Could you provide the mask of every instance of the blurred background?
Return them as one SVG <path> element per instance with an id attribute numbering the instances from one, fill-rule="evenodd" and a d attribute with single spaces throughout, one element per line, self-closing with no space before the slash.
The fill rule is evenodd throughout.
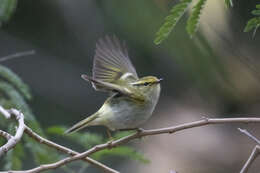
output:
<path id="1" fill-rule="evenodd" d="M 256 7 L 257 0 L 240 0 L 234 1 L 234 7 L 229 9 L 225 7 L 224 1 L 213 0 L 207 1 L 200 20 L 199 30 L 191 40 L 185 29 L 187 15 L 181 19 L 167 40 L 158 46 L 153 43 L 157 31 L 163 23 L 164 17 L 168 15 L 171 8 L 176 2 L 171 0 L 133 0 L 129 1 L 111 0 L 80 0 L 76 1 L 60 0 L 27 0 L 18 2 L 16 10 L 9 22 L 2 25 L 0 32 L 0 57 L 19 52 L 30 50 L 37 51 L 34 55 L 6 61 L 1 64 L 11 69 L 29 85 L 33 98 L 29 103 L 36 118 L 44 129 L 54 125 L 69 126 L 95 112 L 103 103 L 108 94 L 94 91 L 90 84 L 79 78 L 82 73 L 91 75 L 96 40 L 107 35 L 114 35 L 127 42 L 130 57 L 137 70 L 139 76 L 153 75 L 164 78 L 160 100 L 152 117 L 142 128 L 149 129 L 175 125 L 200 119 L 204 116 L 222 118 L 260 116 L 260 48 L 260 32 L 253 37 L 251 33 L 244 33 L 243 29 L 246 23 L 252 16 L 250 12 Z M 149 137 L 131 142 L 138 152 L 142 152 L 150 161 L 149 165 L 130 160 L 116 157 L 108 158 L 104 163 L 124 173 L 137 172 L 163 172 L 167 173 L 174 169 L 180 173 L 233 172 L 239 172 L 254 147 L 255 143 L 237 130 L 238 127 L 246 128 L 260 139 L 260 126 L 256 124 L 228 124 L 224 125 L 214 125 L 186 130 L 172 135 L 162 135 Z M 83 130 L 106 135 L 105 128 L 101 127 L 91 127 Z M 248 171 L 251 173 L 256 172 L 260 170 L 259 158 Z M 70 147 L 72 143 L 52 138 L 53 140 Z M 98 168 L 88 167 L 89 172 L 101 172 Z M 28 169 L 33 167 L 29 162 L 22 167 Z M 54 172 L 64 172 L 60 168 Z"/>

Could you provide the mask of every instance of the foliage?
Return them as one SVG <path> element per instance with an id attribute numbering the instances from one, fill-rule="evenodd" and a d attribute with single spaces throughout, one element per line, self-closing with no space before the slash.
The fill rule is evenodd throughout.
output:
<path id="1" fill-rule="evenodd" d="M 192 1 L 193 0 L 182 0 L 179 4 L 175 5 L 171 10 L 169 15 L 165 18 L 165 22 L 164 23 L 156 34 L 156 36 L 155 41 L 154 39 L 155 44 L 159 44 L 168 37 L 170 33 L 173 29 L 179 20 L 183 15 L 188 6 Z"/>
<path id="2" fill-rule="evenodd" d="M 159 44 L 167 38 L 176 25 L 179 20 L 183 15 L 188 7 L 188 5 L 193 1 L 191 0 L 182 0 L 172 8 L 169 15 L 165 18 L 165 22 L 164 23 L 160 28 L 156 35 L 154 42 L 155 44 Z M 194 35 L 198 28 L 199 23 L 200 15 L 207 0 L 199 0 L 196 5 L 192 8 L 192 11 L 187 22 L 186 28 L 187 32 L 190 36 L 191 37 Z M 253 35 L 255 35 L 256 31 L 260 25 L 260 16 L 259 18 L 260 12 L 260 5 L 256 5 L 257 9 L 252 11 L 252 14 L 256 16 L 257 17 L 252 18 L 248 21 L 246 26 L 244 30 L 244 32 L 248 32 L 254 29 L 254 31 Z M 231 0 L 224 0 L 226 7 L 233 7 L 233 1 Z"/>
<path id="3" fill-rule="evenodd" d="M 35 131 L 41 135 L 46 136 L 43 131 L 32 112 L 26 101 L 32 99 L 29 88 L 21 79 L 20 77 L 16 75 L 13 71 L 2 65 L 0 65 L 0 104 L 6 108 L 15 108 L 22 111 L 25 117 L 25 123 L 29 126 Z M 4 170 L 17 169 L 21 169 L 23 164 L 24 154 L 27 150 L 30 151 L 36 163 L 42 163 L 48 161 L 56 160 L 60 157 L 52 151 L 53 154 L 49 154 L 49 148 L 44 146 L 40 145 L 27 136 L 22 139 L 24 143 L 20 143 L 12 150 L 8 152 L 4 160 Z M 6 129 L 9 133 L 14 134 L 15 132 L 15 123 L 8 122 L 1 116 L 0 126 Z M 8 127 L 5 125 L 8 124 Z"/>
<path id="4" fill-rule="evenodd" d="M 1 0 L 0 3 L 0 26 L 3 22 L 7 22 L 10 19 L 14 12 L 16 8 L 17 4 L 17 0 Z"/>
<path id="5" fill-rule="evenodd" d="M 199 0 L 199 2 L 193 7 L 192 12 L 187 22 L 187 24 L 186 29 L 189 35 L 192 36 L 193 36 L 196 31 L 198 27 L 200 15 L 203 8 L 206 2 L 206 0 Z"/>
<path id="6" fill-rule="evenodd" d="M 226 0 L 224 1 L 227 8 L 233 7 L 233 0 Z"/>
<path id="7" fill-rule="evenodd" d="M 248 32 L 252 30 L 253 29 L 254 29 L 253 33 L 253 37 L 254 36 L 256 32 L 260 25 L 260 4 L 258 4 L 257 6 L 256 4 L 256 9 L 251 12 L 252 14 L 256 16 L 256 17 L 251 18 L 247 23 L 244 29 L 244 32 Z"/>
<path id="8" fill-rule="evenodd" d="M 99 160 L 106 156 L 119 156 L 128 158 L 139 161 L 143 163 L 149 163 L 149 160 L 146 158 L 141 154 L 135 151 L 133 148 L 125 146 L 120 146 L 115 148 L 102 150 L 98 152 L 94 153 L 92 157 L 95 159 Z"/>

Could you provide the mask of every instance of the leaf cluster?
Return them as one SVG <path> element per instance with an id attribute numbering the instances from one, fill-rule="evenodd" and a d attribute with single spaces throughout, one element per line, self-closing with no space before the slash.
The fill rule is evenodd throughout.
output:
<path id="1" fill-rule="evenodd" d="M 248 32 L 252 30 L 254 30 L 253 32 L 253 36 L 255 36 L 256 32 L 260 25 L 260 4 L 258 4 L 257 6 L 256 4 L 256 9 L 251 12 L 253 16 L 254 14 L 256 17 L 251 18 L 247 23 L 244 29 L 244 32 Z"/>
<path id="2" fill-rule="evenodd" d="M 191 4 L 192 0 L 179 0 L 181 1 L 171 8 L 170 13 L 167 17 L 166 17 L 164 22 L 156 34 L 154 42 L 155 44 L 159 44 L 167 38 L 185 12 L 189 6 Z M 200 17 L 200 16 L 205 5 L 207 0 L 198 0 L 198 1 L 193 7 L 187 21 L 186 30 L 188 34 L 189 34 L 191 38 L 196 32 L 198 28 Z M 253 35 L 255 35 L 256 31 L 260 25 L 260 16 L 259 18 L 260 12 L 260 4 L 256 5 L 256 9 L 252 11 L 252 14 L 256 16 L 256 17 L 251 18 L 247 23 L 246 28 L 245 26 L 244 32 L 248 32 L 254 29 L 254 31 Z M 233 1 L 231 0 L 224 0 L 225 4 L 227 8 L 232 7 L 233 7 Z"/>
<path id="3" fill-rule="evenodd" d="M 7 108 L 15 108 L 23 112 L 25 119 L 26 124 L 32 128 L 36 132 L 45 137 L 43 130 L 40 126 L 32 112 L 27 102 L 31 100 L 32 98 L 29 88 L 22 80 L 21 78 L 8 68 L 0 64 L 0 103 L 3 107 Z M 20 143 L 12 150 L 7 153 L 3 160 L 4 168 L 5 170 L 18 169 L 22 169 L 23 161 L 26 155 L 31 154 L 36 164 L 43 163 L 47 161 L 54 160 L 58 160 L 58 155 L 53 154 L 49 154 L 49 148 L 39 145 L 33 140 L 27 136 L 25 136 L 22 141 L 22 143 Z M 5 130 L 12 134 L 16 133 L 15 132 L 15 128 L 16 124 L 14 122 L 10 122 L 3 118 L 3 116 L 0 116 L 0 127 Z"/>
<path id="4" fill-rule="evenodd" d="M 14 12 L 17 6 L 17 0 L 1 0 L 0 3 L 0 26 L 3 22 L 7 22 L 10 19 Z"/>

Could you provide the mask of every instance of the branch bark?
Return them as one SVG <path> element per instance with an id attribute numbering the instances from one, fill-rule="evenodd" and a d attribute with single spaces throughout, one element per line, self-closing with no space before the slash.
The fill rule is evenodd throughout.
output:
<path id="1" fill-rule="evenodd" d="M 8 119 L 11 118 L 11 115 L 14 115 L 17 120 L 18 120 L 19 124 L 16 135 L 14 136 L 13 136 L 8 133 L 4 131 L 0 130 L 0 136 L 2 136 L 7 139 L 8 142 L 4 145 L 5 146 L 0 147 L 0 158 L 5 153 L 14 147 L 20 140 L 23 134 L 23 132 L 27 134 L 32 138 L 42 144 L 44 144 L 50 147 L 69 155 L 73 156 L 79 154 L 79 153 L 70 149 L 55 143 L 42 137 L 36 133 L 30 128 L 24 124 L 24 117 L 22 113 L 15 109 L 6 110 L 1 105 L 0 107 L 0 111 L 4 116 L 4 117 Z M 82 160 L 96 166 L 96 167 L 101 168 L 104 172 L 111 173 L 119 173 L 119 172 L 89 157 L 85 157 L 87 158 L 82 158 Z M 17 172 L 24 172 L 22 171 L 14 171 Z M 10 172 L 14 172 L 12 171 L 7 171 Z M 2 172 L 0 171 L 2 173 L 4 172 L 2 170 Z"/>
<path id="2" fill-rule="evenodd" d="M 0 62 L 6 61 L 11 59 L 18 58 L 25 56 L 34 55 L 35 54 L 35 50 L 29 50 L 31 51 L 26 51 L 13 54 L 3 57 L 0 58 Z"/>
<path id="3" fill-rule="evenodd" d="M 245 134 L 246 135 L 258 144 L 258 145 L 255 146 L 250 155 L 248 159 L 241 170 L 240 173 L 247 173 L 249 168 L 257 157 L 259 156 L 260 152 L 260 141 L 254 136 L 245 129 L 242 129 L 238 128 L 238 129 L 240 132 Z"/>
<path id="4" fill-rule="evenodd" d="M 140 138 L 145 136 L 149 136 L 168 133 L 169 134 L 175 133 L 183 130 L 198 127 L 209 125 L 217 124 L 234 123 L 260 123 L 260 118 L 225 118 L 221 119 L 215 118 L 210 119 L 208 118 L 202 118 L 204 119 L 200 120 L 175 126 L 164 128 L 149 130 L 142 130 L 138 131 L 135 133 L 119 139 L 114 141 L 111 141 L 107 143 L 97 145 L 90 149 L 84 152 L 71 157 L 68 157 L 54 163 L 49 164 L 41 165 L 38 167 L 28 170 L 23 171 L 23 173 L 36 173 L 52 169 L 55 169 L 60 167 L 71 162 L 82 159 L 92 154 L 101 150 L 106 149 L 113 148 L 126 143 L 134 139 Z M 19 173 L 16 171 L 8 171 L 11 173 Z"/>
<path id="5" fill-rule="evenodd" d="M 44 144 L 50 147 L 69 155 L 74 156 L 79 154 L 79 153 L 70 149 L 55 143 L 40 136 L 36 133 L 32 131 L 32 129 L 27 126 L 25 126 L 25 133 L 31 137 L 32 138 L 39 142 L 39 143 Z M 104 172 L 111 173 L 119 173 L 119 172 L 97 161 L 89 157 L 85 157 L 87 158 L 83 158 L 82 160 L 92 164 L 99 168 L 101 168 Z"/>
<path id="6" fill-rule="evenodd" d="M 15 136 L 11 136 L 11 135 L 5 132 L 6 133 L 1 133 L 3 134 L 7 137 L 9 138 L 6 144 L 0 147 L 0 158 L 7 152 L 15 146 L 21 139 L 22 138 L 25 127 L 24 120 L 24 115 L 22 113 L 15 109 L 11 109 L 8 111 L 4 110 L 1 106 L 0 112 L 8 119 L 12 117 L 10 116 L 14 115 L 15 118 L 18 122 L 18 128 L 17 128 Z"/>
<path id="7" fill-rule="evenodd" d="M 7 141 L 11 139 L 13 136 L 8 133 L 4 131 L 0 130 L 0 136 L 4 137 Z"/>
<path id="8" fill-rule="evenodd" d="M 240 173 L 244 173 L 248 172 L 248 170 L 249 168 L 257 157 L 258 155 L 259 157 L 260 151 L 260 146 L 258 145 L 256 145 L 253 150 L 250 156 L 247 161 L 244 165 L 240 172 Z"/>

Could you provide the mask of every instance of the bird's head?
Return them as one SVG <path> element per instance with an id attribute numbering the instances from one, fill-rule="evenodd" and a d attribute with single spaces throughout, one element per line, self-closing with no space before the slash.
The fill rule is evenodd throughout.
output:
<path id="1" fill-rule="evenodd" d="M 151 76 L 147 76 L 143 77 L 134 82 L 131 83 L 131 85 L 144 94 L 148 94 L 148 95 L 153 97 L 153 95 L 157 95 L 156 96 L 160 93 L 160 82 L 164 79 L 158 79 L 157 77 Z"/>

